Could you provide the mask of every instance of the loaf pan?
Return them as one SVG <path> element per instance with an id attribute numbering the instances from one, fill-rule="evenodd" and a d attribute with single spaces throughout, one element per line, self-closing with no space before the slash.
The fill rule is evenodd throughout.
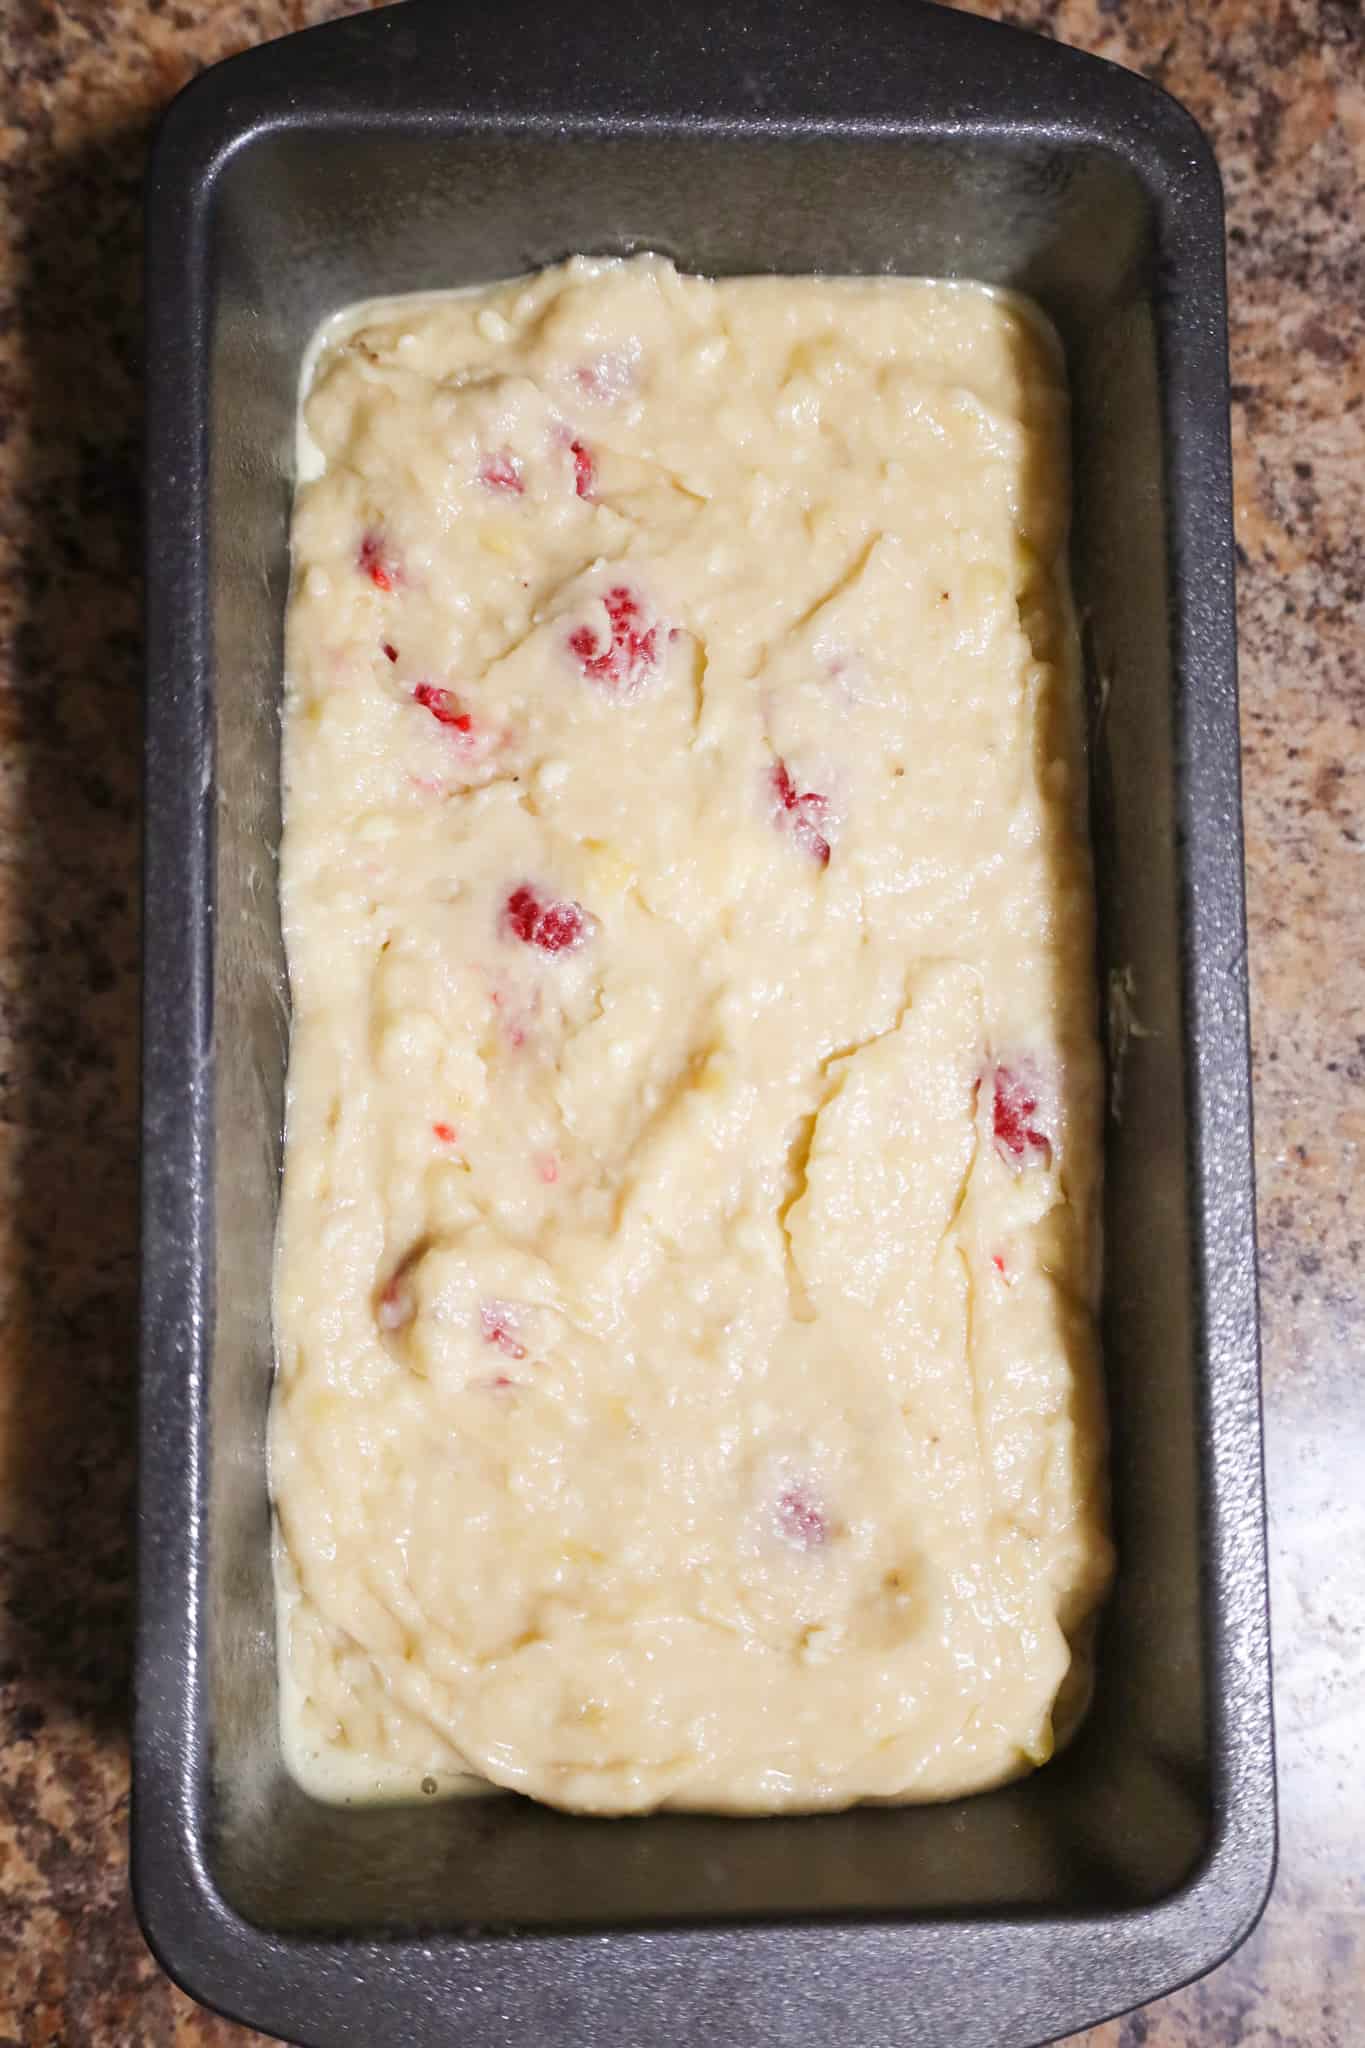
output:
<path id="1" fill-rule="evenodd" d="M 171 1974 L 199 1998 L 258 2027 L 318 2048 L 553 2043 L 559 2048 L 1024 2046 L 1149 1999 L 1215 1964 L 1254 1923 L 1271 1881 L 1274 1841 L 1235 670 L 1221 198 L 1211 152 L 1189 116 L 1146 81 L 1048 42 L 911 0 L 615 0 L 611 7 L 410 3 L 258 48 L 193 83 L 165 118 L 150 168 L 146 961 L 139 1625 L 136 1672 L 134 1885 L 146 1935 Z M 266 1455 L 272 1242 L 279 1181 L 288 1006 L 276 893 L 279 722 L 296 389 L 303 347 L 324 315 L 362 297 L 502 278 L 581 252 L 648 250 L 703 273 L 905 273 L 981 279 L 1031 293 L 1063 335 L 1074 397 L 1075 585 L 1084 623 L 1101 951 L 1110 1054 L 1104 1327 L 1119 1573 L 1100 1639 L 1094 1708 L 1071 1749 L 1029 1780 L 957 1804 L 760 1821 L 676 1815 L 613 1821 L 568 1818 L 514 1798 L 348 1809 L 311 1803 L 279 1759 Z"/>

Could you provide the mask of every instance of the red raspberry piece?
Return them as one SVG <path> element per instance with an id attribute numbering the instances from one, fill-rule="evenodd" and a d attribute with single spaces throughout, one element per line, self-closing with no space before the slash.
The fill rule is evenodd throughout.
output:
<path id="1" fill-rule="evenodd" d="M 484 459 L 479 471 L 479 481 L 487 488 L 513 495 L 523 495 L 525 489 L 519 462 L 509 451 L 505 450 Z"/>
<path id="2" fill-rule="evenodd" d="M 473 734 L 473 717 L 462 709 L 453 692 L 423 681 L 415 687 L 413 694 L 415 701 L 430 711 L 437 722 L 467 737 Z"/>
<path id="3" fill-rule="evenodd" d="M 610 640 L 604 647 L 590 627 L 577 628 L 569 637 L 568 647 L 580 662 L 584 675 L 615 688 L 634 689 L 647 679 L 658 663 L 658 625 L 645 625 L 646 614 L 638 597 L 626 586 L 620 584 L 607 592 L 603 600 L 610 628 Z"/>
<path id="4" fill-rule="evenodd" d="M 780 1534 L 796 1547 L 805 1550 L 816 1548 L 826 1541 L 829 1532 L 825 1514 L 802 1485 L 793 1485 L 783 1492 L 776 1503 L 776 1518 Z"/>
<path id="5" fill-rule="evenodd" d="M 522 884 L 511 892 L 504 907 L 503 917 L 504 927 L 511 936 L 551 954 L 571 950 L 581 943 L 587 932 L 587 919 L 580 905 L 571 901 L 543 901 L 529 884 Z"/>
<path id="6" fill-rule="evenodd" d="M 506 1302 L 492 1301 L 482 1305 L 481 1322 L 485 1342 L 494 1345 L 510 1357 L 521 1360 L 527 1356 L 527 1349 L 515 1336 L 515 1313 Z"/>
<path id="7" fill-rule="evenodd" d="M 1007 1270 L 1004 1258 L 999 1252 L 992 1254 L 992 1263 L 1002 1277 L 1006 1275 Z"/>
<path id="8" fill-rule="evenodd" d="M 432 1127 L 435 1137 L 444 1144 L 453 1144 L 457 1142 L 458 1134 L 457 1128 L 445 1122 L 436 1122 Z"/>
<path id="9" fill-rule="evenodd" d="M 573 460 L 577 495 L 582 499 L 591 498 L 595 477 L 595 465 L 592 455 L 583 442 L 575 440 L 569 445 Z"/>
<path id="10" fill-rule="evenodd" d="M 1039 1107 L 1037 1087 L 1026 1075 L 1001 1064 L 994 1069 L 993 1134 L 997 1151 L 1005 1163 L 1017 1169 L 1033 1165 L 1051 1166 L 1052 1144 L 1049 1135 L 1034 1123 Z"/>
<path id="11" fill-rule="evenodd" d="M 389 661 L 396 664 L 399 658 L 397 647 L 385 641 L 381 646 L 381 650 Z"/>
<path id="12" fill-rule="evenodd" d="M 396 567 L 386 555 L 383 539 L 379 533 L 372 530 L 364 534 L 357 554 L 357 566 L 381 592 L 391 593 L 401 579 Z"/>
<path id="13" fill-rule="evenodd" d="M 816 791 L 799 792 L 784 759 L 777 757 L 772 770 L 772 786 L 779 808 L 779 817 L 789 814 L 793 836 L 804 851 L 822 867 L 828 866 L 831 854 L 830 842 L 818 828 L 816 821 L 822 819 L 827 807 L 827 798 Z"/>

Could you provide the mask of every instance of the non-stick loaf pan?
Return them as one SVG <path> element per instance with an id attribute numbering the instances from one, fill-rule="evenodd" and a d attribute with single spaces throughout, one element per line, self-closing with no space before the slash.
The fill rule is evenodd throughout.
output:
<path id="1" fill-rule="evenodd" d="M 611 7 L 413 1 L 261 47 L 193 83 L 167 115 L 150 170 L 144 1263 L 134 1879 L 145 1931 L 170 1973 L 206 2002 L 297 2043 L 811 2048 L 972 2048 L 1036 2043 L 1151 1998 L 1215 1964 L 1254 1924 L 1273 1873 L 1274 1821 L 1258 1375 L 1221 202 L 1211 151 L 1186 112 L 1146 81 L 1057 45 L 913 0 L 613 0 Z M 276 892 L 279 723 L 296 390 L 303 348 L 323 316 L 362 297 L 507 277 L 577 253 L 648 249 L 702 273 L 909 273 L 987 280 L 1032 294 L 1063 335 L 1074 399 L 1074 571 L 1086 659 L 1101 956 L 1110 1050 L 1104 1325 L 1118 1578 L 1102 1629 L 1093 1709 L 1070 1749 L 1025 1781 L 955 1804 L 801 1818 L 572 1819 L 515 1798 L 341 1809 L 311 1802 L 279 1757 L 266 1455 L 272 1242 L 279 1180 L 288 1005 Z"/>

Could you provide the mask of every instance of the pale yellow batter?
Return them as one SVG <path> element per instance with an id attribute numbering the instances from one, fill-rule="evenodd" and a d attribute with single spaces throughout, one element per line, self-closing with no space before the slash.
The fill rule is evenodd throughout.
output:
<path id="1" fill-rule="evenodd" d="M 1084 1696 L 1084 1629 L 1109 1574 L 1094 1333 L 1099 1076 L 1074 665 L 1061 555 L 1067 515 L 1066 401 L 1055 343 L 1027 307 L 977 288 L 908 281 L 698 280 L 644 260 L 574 263 L 522 283 L 361 308 L 325 334 L 305 414 L 289 632 L 283 890 L 294 1012 L 276 1307 L 279 1366 L 272 1437 L 288 1761 L 322 1797 L 417 1793 L 477 1778 L 581 1810 L 793 1810 L 950 1795 L 1040 1763 Z"/>

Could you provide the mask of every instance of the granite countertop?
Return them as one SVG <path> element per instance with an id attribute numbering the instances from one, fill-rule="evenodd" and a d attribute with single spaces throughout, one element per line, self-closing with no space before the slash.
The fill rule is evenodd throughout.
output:
<path id="1" fill-rule="evenodd" d="M 0 11 L 0 199 L 7 227 L 0 263 L 0 1571 L 0 2048 L 143 2048 L 259 2039 L 195 2009 L 160 1973 L 141 1941 L 128 1901 L 126 1696 L 130 1642 L 136 1210 L 139 696 L 139 184 L 151 119 L 194 70 L 242 46 L 345 10 L 324 0 L 10 0 Z M 1147 72 L 1187 102 L 1215 139 L 1229 200 L 1243 728 L 1282 1836 L 1280 1878 L 1263 1923 L 1241 1953 L 1200 1985 L 1083 2038 L 1094 2048 L 1347 2048 L 1365 2038 L 1365 1796 L 1349 1732 L 1365 1678 L 1365 1402 L 1357 1361 L 1365 1335 L 1359 1268 L 1365 1220 L 1365 525 L 1359 514 L 1365 445 L 1365 18 L 1350 0 L 1020 0 L 1001 8 L 979 6 Z"/>

